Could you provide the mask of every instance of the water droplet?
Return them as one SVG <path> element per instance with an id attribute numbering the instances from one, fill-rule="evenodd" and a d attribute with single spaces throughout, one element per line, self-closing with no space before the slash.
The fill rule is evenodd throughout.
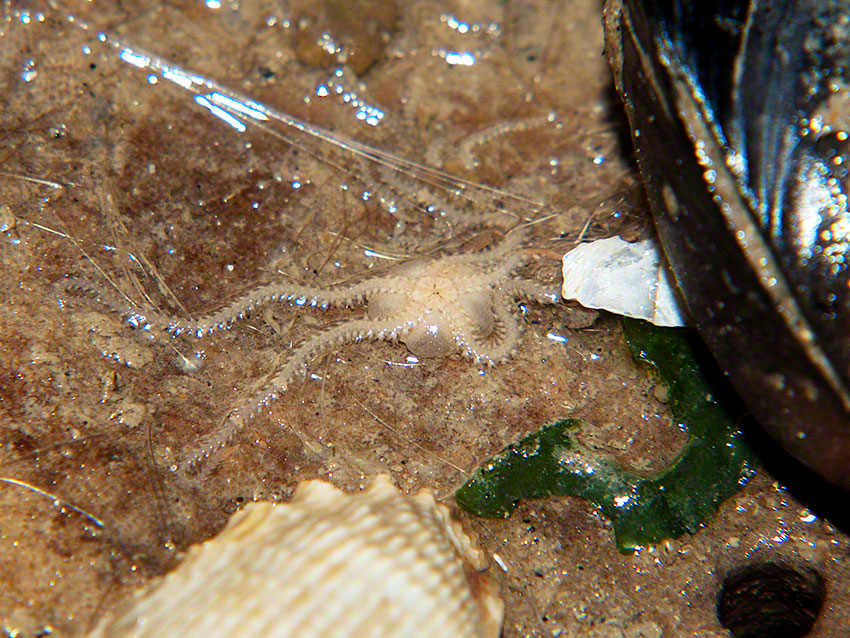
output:
<path id="1" fill-rule="evenodd" d="M 31 82 L 37 77 L 38 73 L 37 69 L 35 68 L 36 64 L 35 60 L 32 58 L 28 58 L 25 63 L 21 74 L 21 78 L 26 82 Z"/>

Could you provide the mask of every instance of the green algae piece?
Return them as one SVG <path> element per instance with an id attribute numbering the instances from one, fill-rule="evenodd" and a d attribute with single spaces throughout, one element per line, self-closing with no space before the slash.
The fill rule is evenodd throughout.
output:
<path id="1" fill-rule="evenodd" d="M 683 450 L 669 467 L 653 475 L 645 475 L 624 469 L 619 463 L 582 445 L 573 434 L 583 425 L 579 419 L 567 419 L 551 424 L 511 445 L 479 468 L 470 480 L 455 492 L 455 499 L 463 509 L 481 517 L 508 517 L 522 498 L 541 498 L 553 495 L 579 497 L 594 503 L 612 523 L 618 550 L 628 554 L 643 546 L 697 531 L 706 524 L 722 502 L 741 488 L 754 473 L 755 458 L 736 427 L 737 414 L 716 400 L 715 386 L 699 364 L 694 345 L 695 335 L 688 329 L 655 327 L 646 322 L 626 319 L 623 324 L 625 337 L 634 358 L 646 364 L 668 387 L 669 405 L 674 424 L 687 430 L 689 438 Z"/>

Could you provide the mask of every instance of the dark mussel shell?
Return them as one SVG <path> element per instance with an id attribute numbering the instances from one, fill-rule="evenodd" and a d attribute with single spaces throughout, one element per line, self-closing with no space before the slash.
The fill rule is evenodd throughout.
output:
<path id="1" fill-rule="evenodd" d="M 820 475 L 850 490 L 850 213 L 848 209 L 850 29 L 850 1 L 772 0 L 737 2 L 726 0 L 607 0 L 605 8 L 606 48 L 631 125 L 639 164 L 661 242 L 696 325 L 713 353 L 764 428 L 784 447 Z"/>

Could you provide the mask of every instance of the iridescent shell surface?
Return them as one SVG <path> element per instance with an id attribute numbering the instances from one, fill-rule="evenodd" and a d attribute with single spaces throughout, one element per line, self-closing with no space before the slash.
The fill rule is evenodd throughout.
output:
<path id="1" fill-rule="evenodd" d="M 850 491 L 850 294 L 850 69 L 850 4 L 845 0 L 754 0 L 732 3 L 727 0 L 607 0 L 605 6 L 606 44 L 617 86 L 629 118 L 639 164 L 660 240 L 699 332 L 760 423 L 783 447 L 823 477 Z"/>
<path id="2" fill-rule="evenodd" d="M 486 557 L 445 506 L 437 503 L 431 492 L 424 490 L 413 496 L 401 494 L 385 476 L 379 476 L 368 490 L 348 495 L 327 483 L 313 480 L 300 484 L 290 504 L 252 503 L 236 513 L 218 536 L 190 549 L 184 562 L 158 584 L 100 623 L 94 637 L 180 636 L 184 637 L 249 636 L 300 638 L 391 638 L 450 636 L 454 638 L 496 638 L 500 632 L 504 607 L 494 582 L 480 572 L 486 567 Z"/>

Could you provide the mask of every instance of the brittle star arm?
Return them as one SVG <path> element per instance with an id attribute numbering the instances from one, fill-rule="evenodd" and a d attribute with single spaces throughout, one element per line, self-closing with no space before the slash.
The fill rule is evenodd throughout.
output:
<path id="1" fill-rule="evenodd" d="M 262 391 L 241 406 L 233 410 L 213 431 L 201 438 L 196 446 L 190 449 L 187 457 L 187 464 L 192 467 L 228 443 L 241 429 L 246 421 L 250 419 L 288 388 L 296 379 L 305 377 L 308 363 L 317 355 L 324 351 L 349 343 L 364 340 L 393 340 L 402 335 L 408 326 L 392 321 L 378 321 L 363 319 L 346 322 L 310 339 L 295 349 L 284 365 Z"/>
<path id="2" fill-rule="evenodd" d="M 545 285 L 537 281 L 526 279 L 509 279 L 503 282 L 499 286 L 503 295 L 507 297 L 522 299 L 544 305 L 557 304 L 561 302 L 562 298 L 560 292 Z"/>
<path id="3" fill-rule="evenodd" d="M 457 254 L 444 257 L 444 260 L 459 263 L 471 264 L 478 269 L 485 270 L 490 269 L 494 272 L 501 272 L 507 275 L 524 263 L 525 259 L 520 250 L 520 246 L 525 237 L 524 229 L 516 229 L 508 234 L 501 242 L 483 252 Z"/>
<path id="4" fill-rule="evenodd" d="M 488 286 L 497 287 L 503 282 L 510 279 L 511 274 L 526 263 L 530 256 L 520 251 L 505 256 L 493 264 L 491 270 L 484 272 L 481 277 L 481 284 Z"/>
<path id="5" fill-rule="evenodd" d="M 182 333 L 188 333 L 199 337 L 227 327 L 265 305 L 274 302 L 287 302 L 296 306 L 321 308 L 351 306 L 360 302 L 369 295 L 381 290 L 382 286 L 376 281 L 366 281 L 351 285 L 327 290 L 314 287 L 296 285 L 286 282 L 276 282 L 258 287 L 221 309 L 193 320 L 186 320 L 155 311 L 141 311 L 118 292 L 84 278 L 67 278 L 58 283 L 63 290 L 79 290 L 92 295 L 100 302 L 124 316 L 130 324 L 145 330 L 159 330 L 176 336 Z M 382 280 L 390 290 L 399 283 L 389 278 Z"/>
<path id="6" fill-rule="evenodd" d="M 257 309 L 270 303 L 282 302 L 301 307 L 321 308 L 351 306 L 363 300 L 375 287 L 375 283 L 366 281 L 349 286 L 326 290 L 314 287 L 294 285 L 287 282 L 277 282 L 258 287 L 220 310 L 191 321 L 170 319 L 166 331 L 175 335 L 185 332 L 199 336 L 227 327 L 251 314 Z"/>
<path id="7" fill-rule="evenodd" d="M 506 299 L 500 303 L 496 303 L 493 308 L 495 323 L 495 333 L 489 340 L 495 342 L 491 345 L 474 334 L 469 334 L 452 326 L 453 333 L 465 357 L 480 363 L 485 363 L 491 366 L 509 360 L 514 353 L 520 341 L 522 329 L 519 323 L 511 312 L 510 305 Z"/>

